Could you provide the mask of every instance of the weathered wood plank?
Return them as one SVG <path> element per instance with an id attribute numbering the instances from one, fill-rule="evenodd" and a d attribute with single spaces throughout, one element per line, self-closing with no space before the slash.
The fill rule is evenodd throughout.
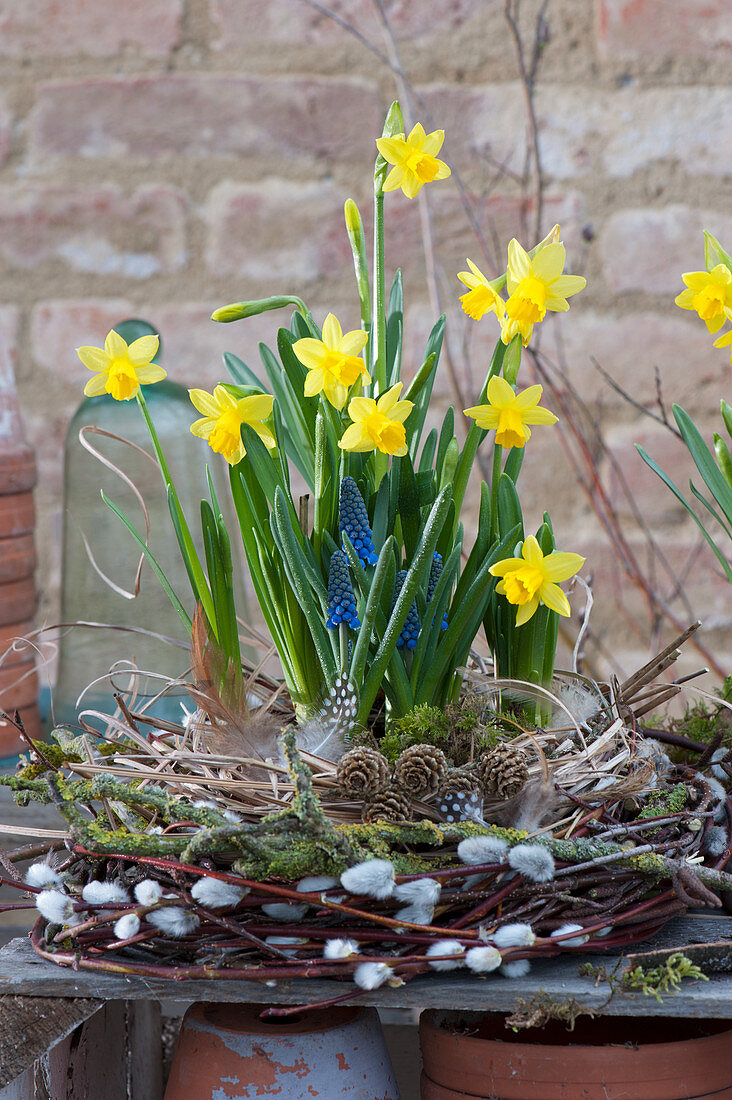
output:
<path id="1" fill-rule="evenodd" d="M 127 1042 L 127 1094 L 130 1100 L 162 1100 L 163 1092 L 163 1055 L 161 1035 L 161 1010 L 159 1001 L 149 1000 L 128 1001 L 125 1005 Z"/>
<path id="2" fill-rule="evenodd" d="M 662 1004 L 641 994 L 617 994 L 607 1003 L 608 988 L 578 976 L 578 964 L 592 958 L 580 952 L 555 960 L 541 960 L 534 964 L 528 977 L 510 980 L 493 974 L 483 979 L 472 975 L 438 974 L 421 977 L 398 989 L 383 988 L 359 995 L 357 1003 L 394 1008 L 447 1008 L 513 1012 L 519 999 L 529 999 L 541 989 L 556 999 L 571 996 L 594 1011 L 610 1015 L 651 1015 L 732 1018 L 732 978 L 728 976 L 712 977 L 708 982 L 685 985 L 679 993 L 663 998 Z M 36 957 L 27 941 L 16 941 L 0 950 L 0 992 L 47 997 L 95 997 L 110 1000 L 169 1000 L 301 1004 L 342 995 L 348 987 L 333 981 L 301 980 L 272 984 L 236 981 L 171 981 L 89 972 L 58 967 Z M 732 936 L 732 925 L 725 916 L 701 920 L 686 917 L 676 922 L 677 947 L 700 940 L 719 941 Z M 608 963 L 607 957 L 596 956 L 592 961 Z M 704 936 L 698 935 L 703 924 Z"/>
<path id="3" fill-rule="evenodd" d="M 52 1046 L 60 1042 L 103 1006 L 104 1000 L 87 997 L 68 1000 L 58 998 L 2 996 L 0 1000 L 0 1087 L 12 1082 L 28 1068 Z M 3 1090 L 0 1094 L 0 1100 L 7 1100 Z"/>

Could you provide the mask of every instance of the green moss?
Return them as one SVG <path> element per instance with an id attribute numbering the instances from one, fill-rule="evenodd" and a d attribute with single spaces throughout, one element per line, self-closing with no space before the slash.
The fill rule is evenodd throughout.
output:
<path id="1" fill-rule="evenodd" d="M 678 991 L 683 980 L 697 980 L 708 981 L 707 976 L 681 952 L 675 952 L 662 964 L 646 971 L 641 965 L 625 973 L 622 980 L 622 987 L 630 991 L 640 991 L 646 996 L 653 996 L 657 1001 L 662 1002 L 662 994 L 672 994 Z"/>
<path id="2" fill-rule="evenodd" d="M 496 727 L 484 723 L 486 709 L 470 696 L 466 696 L 459 703 L 446 705 L 445 709 L 424 704 L 417 705 L 405 715 L 391 723 L 386 733 L 379 743 L 379 748 L 393 764 L 405 748 L 422 743 L 431 744 L 442 749 L 454 765 L 461 765 L 497 744 L 499 735 Z"/>

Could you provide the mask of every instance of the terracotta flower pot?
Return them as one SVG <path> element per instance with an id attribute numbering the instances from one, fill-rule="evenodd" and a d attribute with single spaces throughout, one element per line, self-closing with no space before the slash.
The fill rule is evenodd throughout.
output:
<path id="1" fill-rule="evenodd" d="M 28 576 L 18 580 L 0 584 L 0 626 L 21 622 L 32 617 L 36 607 L 36 594 L 33 576 Z"/>
<path id="2" fill-rule="evenodd" d="M 376 1010 L 347 1008 L 316 1011 L 299 1017 L 268 1021 L 259 1018 L 263 1006 L 198 1003 L 185 1013 L 164 1100 L 212 1100 L 220 1096 L 243 1098 L 276 1095 L 281 1100 L 333 1100 L 341 1096 L 359 1100 L 400 1100 Z"/>
<path id="3" fill-rule="evenodd" d="M 489 1013 L 474 1023 L 456 1013 L 428 1012 L 421 1015 L 420 1030 L 424 1069 L 421 1093 L 423 1100 L 467 1100 L 490 1097 L 499 1100 L 692 1100 L 732 1097 L 732 1030 L 726 1021 L 616 1018 L 578 1020 L 573 1032 L 558 1024 L 515 1032 L 505 1028 L 502 1015 Z"/>

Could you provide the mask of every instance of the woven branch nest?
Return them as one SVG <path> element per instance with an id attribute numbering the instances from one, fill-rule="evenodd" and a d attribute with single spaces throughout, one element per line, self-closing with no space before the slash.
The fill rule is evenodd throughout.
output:
<path id="1" fill-rule="evenodd" d="M 26 767 L 8 781 L 19 800 L 55 801 L 68 824 L 63 859 L 54 854 L 27 882 L 3 880 L 35 894 L 41 915 L 31 938 L 37 953 L 61 965 L 174 978 L 278 980 L 299 977 L 355 979 L 350 991 L 403 982 L 432 968 L 518 975 L 537 957 L 619 948 L 646 937 L 689 906 L 720 905 L 719 894 L 732 889 L 732 877 L 721 871 L 730 855 L 732 804 L 718 782 L 691 768 L 672 765 L 656 741 L 646 741 L 635 731 L 632 698 L 657 701 L 669 688 L 647 688 L 661 662 L 659 658 L 601 704 L 594 719 L 581 721 L 559 700 L 568 720 L 515 736 L 509 744 L 526 754 L 529 782 L 515 799 L 484 801 L 484 823 L 442 820 L 434 798 L 409 802 L 412 821 L 361 823 L 362 806 L 338 793 L 334 763 L 299 752 L 296 725 L 286 725 L 279 761 L 217 752 L 214 723 L 200 716 L 182 726 L 146 720 L 120 699 L 120 712 L 107 720 L 103 758 L 93 731 L 50 747 L 37 744 Z M 282 726 L 290 713 L 280 694 L 265 707 Z M 498 688 L 475 670 L 471 675 L 489 694 Z"/>

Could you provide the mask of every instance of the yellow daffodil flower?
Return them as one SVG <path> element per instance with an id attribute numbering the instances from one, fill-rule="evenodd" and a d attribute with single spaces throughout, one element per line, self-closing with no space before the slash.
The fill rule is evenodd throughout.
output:
<path id="1" fill-rule="evenodd" d="M 158 350 L 159 340 L 156 335 L 146 335 L 129 344 L 113 329 L 106 337 L 104 347 L 83 346 L 76 349 L 79 358 L 88 369 L 96 373 L 86 384 L 83 391 L 86 396 L 98 396 L 106 392 L 116 400 L 129 400 L 138 393 L 140 386 L 154 383 L 166 377 L 166 370 L 151 362 Z"/>
<path id="2" fill-rule="evenodd" d="M 243 458 L 246 452 L 241 436 L 241 426 L 246 423 L 254 430 L 268 448 L 276 447 L 275 437 L 263 421 L 272 414 L 273 396 L 258 394 L 237 399 L 226 390 L 223 385 L 216 385 L 212 395 L 201 389 L 190 389 L 189 395 L 194 407 L 204 415 L 192 424 L 190 430 L 196 436 L 207 440 L 213 451 L 221 453 L 229 464 L 233 466 Z"/>
<path id="3" fill-rule="evenodd" d="M 402 388 L 401 381 L 389 390 L 376 401 L 370 398 L 358 397 L 352 399 L 347 409 L 353 423 L 347 427 L 338 446 L 344 450 L 355 452 L 365 452 L 377 449 L 384 454 L 400 457 L 407 453 L 406 436 L 404 423 L 413 408 L 413 402 L 399 399 Z"/>
<path id="4" fill-rule="evenodd" d="M 469 288 L 468 293 L 461 295 L 460 300 L 464 312 L 474 320 L 480 320 L 484 314 L 491 311 L 495 312 L 499 320 L 503 319 L 505 312 L 505 306 L 504 302 L 493 285 L 471 260 L 467 258 L 467 263 L 471 271 L 459 272 L 457 277 Z"/>
<path id="5" fill-rule="evenodd" d="M 565 617 L 570 615 L 570 607 L 566 596 L 556 582 L 567 580 L 579 571 L 585 559 L 579 554 L 556 551 L 544 556 L 535 536 L 529 536 L 523 543 L 520 558 L 507 558 L 490 567 L 489 573 L 500 578 L 495 591 L 506 597 L 509 603 L 517 605 L 516 626 L 521 626 L 531 618 L 541 603 Z"/>
<path id="6" fill-rule="evenodd" d="M 296 341 L 293 346 L 294 353 L 308 371 L 304 386 L 304 393 L 307 398 L 323 392 L 330 403 L 339 410 L 343 409 L 348 397 L 348 391 L 360 376 L 367 385 L 371 379 L 359 354 L 367 343 L 368 335 L 365 330 L 354 330 L 344 334 L 337 318 L 332 314 L 328 314 L 323 325 L 322 340 L 308 337 Z"/>
<path id="7" fill-rule="evenodd" d="M 488 404 L 480 405 L 464 410 L 466 416 L 474 418 L 479 428 L 489 430 L 496 429 L 495 443 L 507 449 L 514 447 L 523 448 L 531 434 L 528 424 L 543 424 L 550 425 L 557 422 L 557 417 L 550 411 L 538 405 L 542 394 L 542 385 L 531 386 L 517 394 L 504 378 L 495 376 L 489 380 L 487 390 Z"/>
<path id="8" fill-rule="evenodd" d="M 392 191 L 400 188 L 409 199 L 416 197 L 422 187 L 426 183 L 447 178 L 452 174 L 448 164 L 436 158 L 444 141 L 444 130 L 437 130 L 427 135 L 422 125 L 417 123 L 406 139 L 403 133 L 390 137 L 378 138 L 376 142 L 379 151 L 384 159 L 393 166 L 383 185 L 383 191 Z"/>
<path id="9" fill-rule="evenodd" d="M 720 263 L 713 268 L 711 272 L 701 271 L 685 273 L 682 278 L 687 288 L 676 297 L 675 302 L 680 308 L 695 311 L 705 323 L 710 333 L 715 333 L 721 328 L 726 319 L 732 319 L 732 273 L 725 264 Z"/>
<path id="10" fill-rule="evenodd" d="M 541 246 L 532 259 L 515 238 L 508 245 L 507 288 L 510 296 L 506 302 L 501 337 L 507 345 L 516 333 L 520 333 L 524 346 L 528 344 L 534 324 L 542 321 L 547 311 L 566 311 L 569 307 L 567 298 L 582 290 L 587 284 L 583 277 L 563 274 L 566 255 L 564 246 L 557 241 Z"/>

